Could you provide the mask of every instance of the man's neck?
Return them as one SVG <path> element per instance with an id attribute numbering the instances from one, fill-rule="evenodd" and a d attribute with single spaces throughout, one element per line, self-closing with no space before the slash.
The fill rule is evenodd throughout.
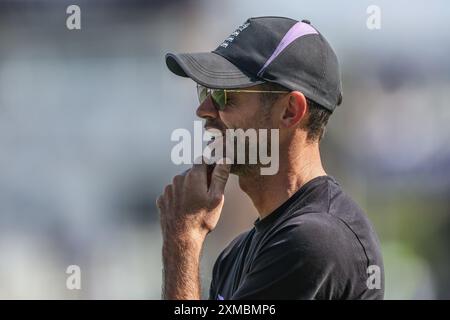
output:
<path id="1" fill-rule="evenodd" d="M 304 149 L 299 153 L 291 153 L 284 159 L 280 159 L 279 170 L 277 174 L 273 175 L 263 175 L 257 174 L 239 176 L 239 184 L 242 190 L 247 193 L 252 200 L 258 212 L 261 220 L 269 215 L 287 200 L 307 182 L 319 176 L 327 175 L 322 166 L 318 145 L 317 147 L 312 145 Z"/>

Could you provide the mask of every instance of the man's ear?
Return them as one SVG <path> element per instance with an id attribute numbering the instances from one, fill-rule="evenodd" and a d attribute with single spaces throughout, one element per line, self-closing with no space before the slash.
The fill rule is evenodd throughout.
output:
<path id="1" fill-rule="evenodd" d="M 293 127 L 298 125 L 301 121 L 305 119 L 305 116 L 308 108 L 306 98 L 301 92 L 297 91 L 292 91 L 289 95 L 289 99 L 287 104 L 286 104 L 281 116 L 281 123 L 287 128 Z"/>

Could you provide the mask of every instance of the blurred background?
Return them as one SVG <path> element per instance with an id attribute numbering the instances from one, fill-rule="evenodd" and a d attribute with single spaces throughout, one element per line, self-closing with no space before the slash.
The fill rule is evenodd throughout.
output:
<path id="1" fill-rule="evenodd" d="M 186 128 L 192 132 L 197 104 L 195 86 L 192 81 L 174 76 L 165 68 L 165 52 L 211 51 L 249 17 L 268 15 L 287 16 L 298 20 L 308 19 L 327 37 L 340 59 L 344 84 L 344 102 L 332 116 L 322 147 L 325 168 L 366 211 L 380 237 L 385 263 L 387 299 L 450 299 L 450 43 L 450 3 L 444 0 L 426 1 L 336 1 L 184 0 L 117 1 L 112 0 L 68 1 L 62 0 L 0 1 L 0 299 L 159 299 L 161 292 L 161 237 L 155 200 L 172 177 L 186 168 L 171 164 L 170 152 L 175 143 L 169 139 L 174 128 Z M 208 236 L 202 262 L 203 295 L 207 297 L 213 264 L 220 251 L 239 233 L 251 227 L 257 215 L 248 197 L 240 191 L 236 179 L 232 178 L 227 187 L 225 207 L 217 230 Z M 82 290 L 68 290 L 66 269 L 70 264 L 81 267 Z M 68 30 L 66 9 L 72 3 L 81 7 L 81 30 Z M 369 5 L 377 5 L 381 11 L 381 29 L 371 31 L 366 24 Z"/>

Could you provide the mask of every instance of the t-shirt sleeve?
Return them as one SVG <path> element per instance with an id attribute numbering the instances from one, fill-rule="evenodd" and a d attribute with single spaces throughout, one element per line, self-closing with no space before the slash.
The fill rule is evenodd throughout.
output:
<path id="1" fill-rule="evenodd" d="M 334 226 L 316 215 L 311 214 L 312 219 L 308 217 L 299 223 L 288 225 L 278 230 L 261 250 L 238 288 L 230 299 L 332 299 L 345 289 L 345 283 L 340 283 L 344 277 L 338 276 L 346 269 L 345 260 L 347 247 L 342 244 L 346 241 L 342 237 L 342 232 L 338 232 Z"/>

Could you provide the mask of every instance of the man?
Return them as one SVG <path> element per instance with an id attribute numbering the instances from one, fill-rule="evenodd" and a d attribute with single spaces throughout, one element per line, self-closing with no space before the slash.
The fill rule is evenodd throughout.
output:
<path id="1" fill-rule="evenodd" d="M 208 165 L 196 163 L 186 175 L 177 175 L 156 202 L 160 211 L 163 240 L 163 297 L 167 299 L 199 299 L 201 290 L 199 276 L 200 255 L 206 235 L 216 227 L 224 202 L 224 189 L 230 172 L 238 175 L 240 188 L 249 195 L 259 214 L 253 228 L 234 239 L 220 255 L 215 263 L 210 291 L 210 299 L 382 299 L 384 294 L 384 281 L 383 266 L 378 239 L 363 211 L 343 192 L 339 184 L 323 170 L 320 157 L 319 143 L 330 115 L 342 99 L 339 69 L 336 55 L 324 37 L 306 19 L 301 22 L 281 17 L 250 18 L 212 53 L 166 54 L 167 67 L 175 74 L 193 79 L 199 86 L 200 105 L 196 115 L 206 120 L 205 127 L 224 131 L 231 128 L 251 129 L 274 128 L 279 132 L 279 168 L 275 175 L 262 175 L 259 170 L 262 164 L 216 164 L 211 174 Z"/>

